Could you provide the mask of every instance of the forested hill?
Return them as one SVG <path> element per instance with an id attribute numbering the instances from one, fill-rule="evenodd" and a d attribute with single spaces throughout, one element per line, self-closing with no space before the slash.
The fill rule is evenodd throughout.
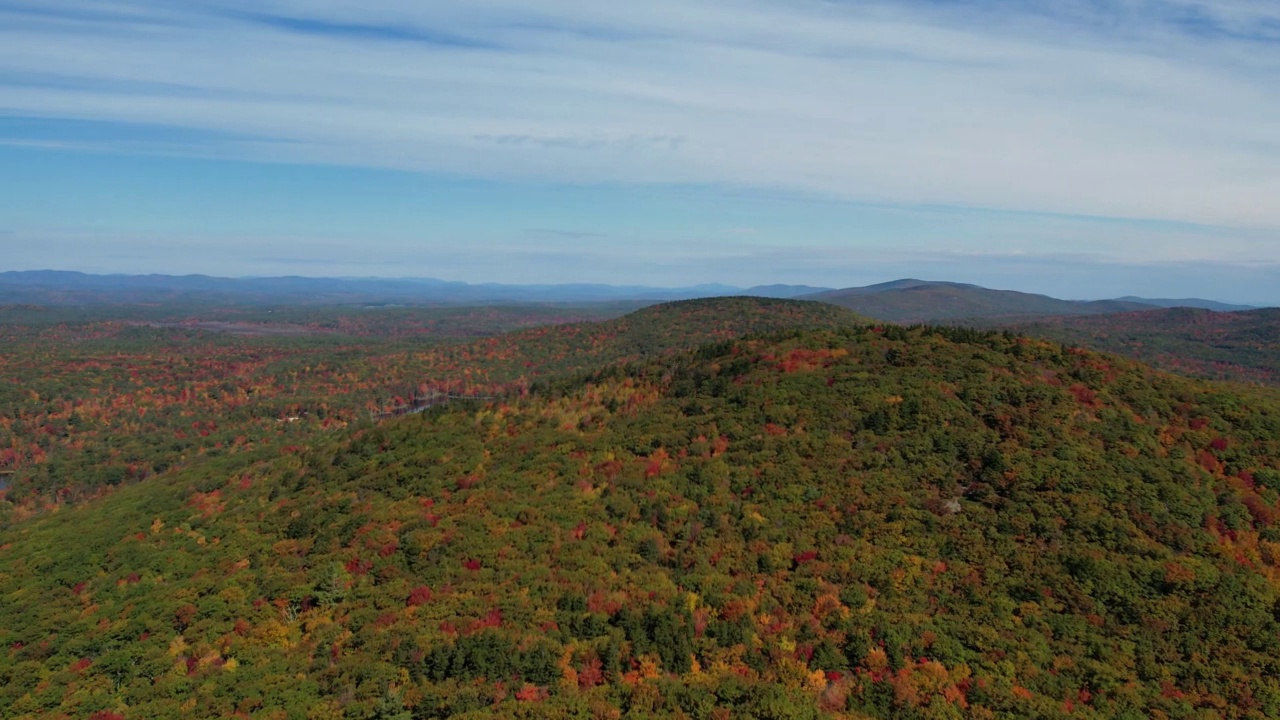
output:
<path id="1" fill-rule="evenodd" d="M 1126 355 L 1168 370 L 1201 377 L 1280 385 L 1280 309 L 1271 308 L 1237 312 L 1216 312 L 1204 309 L 1174 308 L 1142 312 L 1080 317 L 1063 317 L 1046 319 L 1018 327 L 1020 331 L 1066 343 L 1077 344 Z"/>
<path id="2" fill-rule="evenodd" d="M 549 325 L 574 316 L 548 308 L 398 309 L 326 314 L 307 308 L 265 315 L 293 322 L 249 322 L 233 313 L 227 323 L 246 335 L 203 330 L 200 321 L 140 324 L 128 316 L 69 322 L 66 313 L 33 310 L 12 316 L 0 329 L 7 384 L 0 384 L 0 473 L 12 473 L 10 489 L 0 497 L 0 520 L 87 497 L 109 486 L 144 480 L 172 468 L 215 455 L 277 452 L 282 447 L 305 444 L 387 408 L 406 408 L 414 395 L 436 390 L 487 396 L 517 393 L 536 380 L 747 334 L 793 328 L 835 328 L 864 322 L 853 312 L 822 303 L 738 297 L 685 301 L 653 306 L 607 322 Z M 544 326 L 469 342 L 460 340 L 484 328 L 498 329 L 536 322 Z"/>
<path id="3" fill-rule="evenodd" d="M 531 328 L 463 346 L 443 348 L 420 356 L 428 367 L 465 365 L 471 371 L 465 374 L 474 386 L 487 382 L 496 389 L 512 381 L 524 383 L 536 378 L 597 368 L 602 365 L 638 360 L 711 342 L 755 334 L 802 329 L 832 329 L 865 325 L 870 321 L 848 309 L 821 302 L 750 297 L 725 297 L 679 301 L 654 305 L 608 321 Z"/>
<path id="4" fill-rule="evenodd" d="M 804 297 L 809 299 L 834 303 L 880 321 L 899 323 L 927 323 L 970 324 L 976 321 L 1008 320 L 1041 316 L 1082 315 L 1143 310 L 1153 307 L 1144 303 L 1122 300 L 1068 301 L 1043 295 L 1004 290 L 996 290 L 969 284 L 913 280 L 907 279 L 877 285 L 822 292 Z"/>
<path id="5" fill-rule="evenodd" d="M 1007 334 L 888 327 L 815 331 L 721 343 L 558 384 L 506 403 L 441 409 L 359 430 L 297 454 L 245 466 L 228 456 L 2 532 L 0 542 L 0 714 L 6 717 L 146 718 L 167 717 L 541 718 L 556 717 L 954 718 L 1280 717 L 1279 531 L 1280 396 L 1166 375 L 1130 362 Z"/>

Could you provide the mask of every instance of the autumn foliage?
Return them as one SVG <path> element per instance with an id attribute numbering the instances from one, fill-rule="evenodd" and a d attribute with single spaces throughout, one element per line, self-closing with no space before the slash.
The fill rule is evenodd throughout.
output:
<path id="1" fill-rule="evenodd" d="M 148 406 L 147 416 L 173 414 L 157 431 L 185 433 L 169 468 L 73 506 L 8 521 L 0 545 L 0 717 L 605 717 L 918 718 L 987 717 L 1274 717 L 1280 714 L 1276 661 L 1280 654 L 1280 397 L 1271 391 L 1207 383 L 1163 374 L 1121 359 L 1005 333 L 961 329 L 843 326 L 728 338 L 683 351 L 661 342 L 588 370 L 526 375 L 566 348 L 632 347 L 635 327 L 680 327 L 681 308 L 714 330 L 746 306 L 737 301 L 679 306 L 628 319 L 632 330 L 604 339 L 576 326 L 505 337 L 419 352 L 416 358 L 457 358 L 478 388 L 495 380 L 482 368 L 516 368 L 508 394 L 378 422 L 355 418 L 327 429 L 254 417 L 241 405 L 205 417 L 184 417 L 182 404 Z M 229 431 L 270 452 L 196 450 Z M 44 464 L 80 456 L 54 428 Z M 19 442 L 41 444 L 40 424 L 23 425 Z M 508 359 L 486 366 L 487 351 Z"/>

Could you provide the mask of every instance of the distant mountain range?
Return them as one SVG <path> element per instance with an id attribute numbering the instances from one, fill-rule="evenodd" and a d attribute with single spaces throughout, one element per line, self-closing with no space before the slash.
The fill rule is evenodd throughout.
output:
<path id="1" fill-rule="evenodd" d="M 1164 308 L 1195 308 L 1223 312 L 1247 311 L 1257 309 L 1255 306 L 1232 304 L 1196 298 L 1172 299 L 1156 299 L 1127 296 L 1117 299 L 1124 302 L 1132 302 Z"/>
<path id="2" fill-rule="evenodd" d="M 1036 317 L 1090 315 L 1147 310 L 1156 308 L 1182 306 L 1222 310 L 1248 309 L 1244 306 L 1234 306 L 1202 299 L 1172 300 L 1152 300 L 1135 297 L 1089 301 L 1062 300 L 1044 295 L 1004 290 L 995 290 L 963 283 L 903 279 L 874 285 L 819 292 L 802 297 L 840 305 L 877 320 L 901 323 L 970 321 L 975 320 L 1007 320 Z"/>
<path id="3" fill-rule="evenodd" d="M 45 270 L 0 273 L 0 304 L 76 305 L 215 302 L 236 305 L 271 304 L 367 304 L 372 305 L 538 303 L 654 302 L 736 295 L 768 298 L 817 300 L 845 307 L 875 320 L 900 323 L 1022 320 L 1030 318 L 1127 312 L 1167 307 L 1192 307 L 1222 311 L 1240 310 L 1248 307 L 1200 299 L 1150 299 L 1135 297 L 1090 301 L 1064 300 L 1038 294 L 990 289 L 971 284 L 903 279 L 869 286 L 837 289 L 799 285 L 774 284 L 743 288 L 713 283 L 677 288 L 595 284 L 473 284 L 426 278 L 323 278 L 301 277 L 226 278 L 201 275 L 99 275 L 76 272 Z"/>
<path id="4" fill-rule="evenodd" d="M 100 275 L 66 271 L 43 270 L 0 273 L 0 305 L 21 303 L 69 305 L 102 303 L 121 304 L 166 301 L 214 301 L 241 304 L 268 303 L 297 303 L 316 304 L 355 303 L 386 304 L 540 302 L 566 303 L 650 300 L 661 301 L 735 295 L 785 299 L 830 290 L 826 288 L 798 285 L 772 285 L 747 288 L 710 284 L 679 288 L 663 288 L 598 284 L 544 284 L 514 285 L 490 283 L 473 284 L 428 278 L 318 278 L 294 276 L 253 278 L 227 278 L 198 275 Z"/>

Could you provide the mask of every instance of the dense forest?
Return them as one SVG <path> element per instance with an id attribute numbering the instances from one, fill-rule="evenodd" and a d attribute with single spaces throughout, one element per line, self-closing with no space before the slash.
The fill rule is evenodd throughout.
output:
<path id="1" fill-rule="evenodd" d="M 1280 309 L 1273 308 L 1236 312 L 1218 312 L 1184 307 L 1161 310 L 1080 317 L 1062 317 L 1043 320 L 1016 327 L 1020 331 L 1069 344 L 1076 344 L 1129 356 L 1163 369 L 1194 376 L 1280 386 Z"/>
<path id="2" fill-rule="evenodd" d="M 123 719 L 185 717 L 319 718 L 570 717 L 810 718 L 1109 717 L 1280 717 L 1280 393 L 1169 375 L 1134 362 L 1008 332 L 864 325 L 796 303 L 732 300 L 669 305 L 633 314 L 602 332 L 542 329 L 410 354 L 464 370 L 455 382 L 516 387 L 495 401 L 454 403 L 379 423 L 359 420 L 268 453 L 211 453 L 92 500 L 15 522 L 0 534 L 0 715 L 12 717 Z M 782 331 L 762 316 L 809 326 Z"/>
<path id="3" fill-rule="evenodd" d="M 133 308 L 125 315 L 113 308 L 10 308 L 0 315 L 1 371 L 8 381 L 0 386 L 0 478 L 8 481 L 7 502 L 0 502 L 0 520 L 79 500 L 206 458 L 245 452 L 269 456 L 391 409 L 405 407 L 413 397 L 435 390 L 486 396 L 522 393 L 538 377 L 627 360 L 741 334 L 795 327 L 835 327 L 862 322 L 854 313 L 822 303 L 730 298 L 672 303 L 604 322 L 597 321 L 620 311 L 618 306 L 351 309 L 343 308 L 228 309 L 191 316 L 172 309 Z"/>

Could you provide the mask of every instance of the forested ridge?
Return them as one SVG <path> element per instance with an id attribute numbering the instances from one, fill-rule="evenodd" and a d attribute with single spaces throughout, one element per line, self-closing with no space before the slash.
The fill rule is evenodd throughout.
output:
<path id="1" fill-rule="evenodd" d="M 272 458 L 229 453 L 0 530 L 0 712 L 6 717 L 146 718 L 727 717 L 787 718 L 1120 717 L 1280 717 L 1280 528 L 1280 397 L 1275 392 L 1171 376 L 1126 360 L 1003 332 L 860 326 L 751 336 L 537 383 L 494 403 L 455 404 L 376 425 L 349 428 Z"/>
<path id="2" fill-rule="evenodd" d="M 1069 301 L 1038 294 L 986 288 L 970 284 L 904 279 L 870 286 L 820 292 L 805 297 L 842 306 L 876 320 L 904 324 L 912 323 L 972 325 L 976 322 L 1011 322 L 1031 317 L 1088 315 L 1152 309 L 1151 305 L 1121 300 Z"/>
<path id="3" fill-rule="evenodd" d="M 0 522 L 103 494 L 118 486 L 226 454 L 275 455 L 283 448 L 302 446 L 432 390 L 483 396 L 520 394 L 536 379 L 694 346 L 703 341 L 791 327 L 836 327 L 863 322 L 852 312 L 821 303 L 744 298 L 673 302 L 604 322 L 584 322 L 614 307 L 396 308 L 371 310 L 294 308 L 277 311 L 232 309 L 190 316 L 153 308 L 112 309 L 0 308 L 0 371 L 8 381 L 0 386 L 0 472 L 10 487 L 0 499 Z"/>
<path id="4" fill-rule="evenodd" d="M 1081 317 L 1054 318 L 1018 326 L 1020 331 L 1066 343 L 1073 343 L 1128 356 L 1170 371 L 1194 376 L 1280 386 L 1280 309 L 1273 308 L 1233 312 L 1220 312 L 1191 308 L 1171 308 L 1162 310 Z"/>

